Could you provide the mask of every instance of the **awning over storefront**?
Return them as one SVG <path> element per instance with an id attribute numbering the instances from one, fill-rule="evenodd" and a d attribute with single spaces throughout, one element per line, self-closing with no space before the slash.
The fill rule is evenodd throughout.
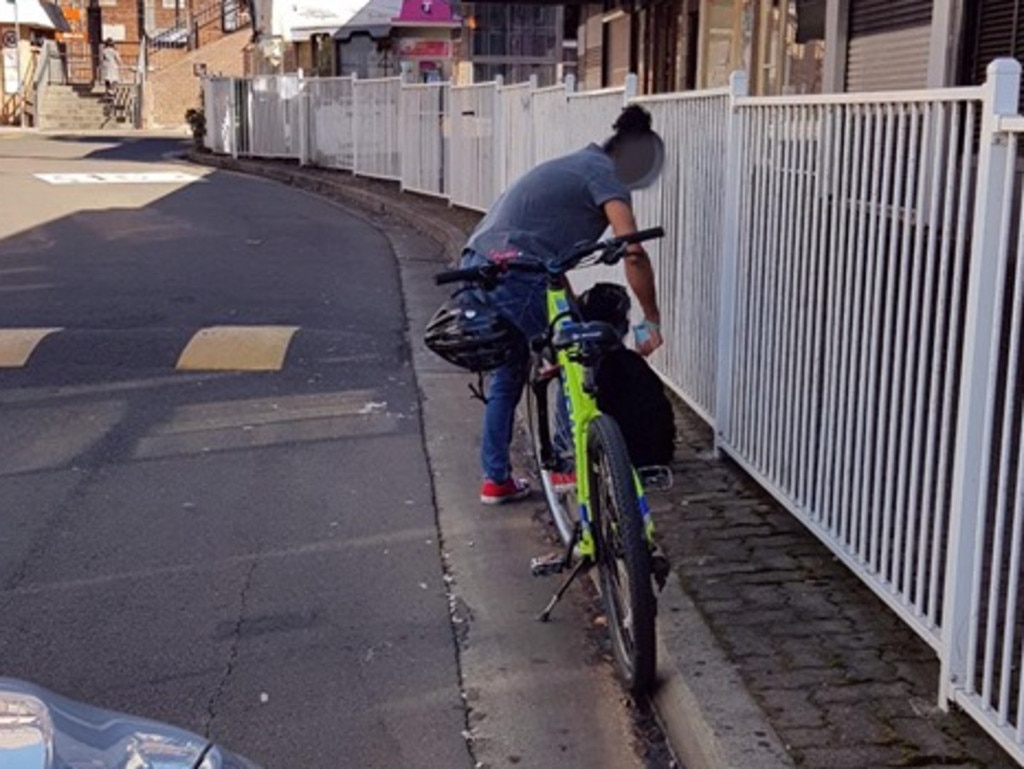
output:
<path id="1" fill-rule="evenodd" d="M 392 21 L 401 11 L 402 0 L 370 0 L 365 2 L 356 14 L 337 29 L 334 36 L 336 40 L 346 41 L 354 34 L 360 33 L 367 34 L 376 39 L 387 37 L 390 33 Z"/>
<path id="2" fill-rule="evenodd" d="M 13 2 L 0 2 L 0 24 L 9 25 L 15 25 L 15 9 L 17 13 L 17 24 L 30 28 L 60 31 L 70 31 L 70 26 L 59 8 L 54 3 L 43 0 L 17 0 L 17 8 Z"/>
<path id="3" fill-rule="evenodd" d="M 314 35 L 329 34 L 339 41 L 346 41 L 356 34 L 365 34 L 377 40 L 390 36 L 392 27 L 443 28 L 458 28 L 462 22 L 446 0 L 294 0 L 287 10 L 287 39 L 304 42 Z"/>
<path id="4" fill-rule="evenodd" d="M 345 41 L 355 34 L 366 34 L 375 39 L 387 37 L 393 27 L 404 28 L 433 28 L 452 29 L 461 27 L 461 20 L 446 0 L 369 0 L 353 17 L 336 31 L 335 39 Z"/>
<path id="5" fill-rule="evenodd" d="M 304 42 L 309 40 L 315 36 L 322 35 L 332 35 L 335 31 L 337 27 L 333 26 L 322 26 L 303 28 L 294 28 L 291 30 L 290 39 L 295 42 Z"/>
<path id="6" fill-rule="evenodd" d="M 324 34 L 331 35 L 357 15 L 368 0 L 289 0 L 283 0 L 287 4 L 283 9 L 282 25 L 285 39 L 295 41 L 307 41 L 312 35 Z"/>
<path id="7" fill-rule="evenodd" d="M 390 36 L 392 26 L 389 24 L 367 25 L 359 24 L 353 25 L 349 24 L 335 31 L 334 39 L 343 42 L 348 41 L 354 34 L 365 34 L 373 39 L 378 40 L 384 39 Z"/>
<path id="8" fill-rule="evenodd" d="M 59 6 L 51 2 L 40 2 L 54 26 L 54 29 L 58 32 L 71 32 L 72 28 Z"/>

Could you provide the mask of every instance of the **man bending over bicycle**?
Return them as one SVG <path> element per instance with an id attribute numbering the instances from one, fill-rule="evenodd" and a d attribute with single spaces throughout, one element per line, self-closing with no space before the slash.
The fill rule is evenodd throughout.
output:
<path id="1" fill-rule="evenodd" d="M 637 105 L 626 106 L 613 126 L 615 133 L 600 146 L 596 144 L 544 163 L 523 175 L 502 194 L 473 232 L 463 252 L 462 267 L 470 267 L 523 255 L 553 259 L 581 242 L 597 240 L 610 225 L 615 237 L 637 232 L 629 190 L 649 185 L 660 171 L 661 141 L 651 127 L 651 114 Z M 515 413 L 528 374 L 528 352 L 524 350 L 493 372 L 488 390 L 483 423 L 481 462 L 484 477 L 480 500 L 486 504 L 499 504 L 524 498 L 531 491 L 526 480 L 512 477 L 510 455 Z M 480 294 L 531 339 L 546 330 L 545 276 L 518 272 L 504 275 L 497 288 Z M 626 279 L 641 308 L 646 339 L 637 346 L 640 353 L 647 356 L 663 344 L 653 270 L 642 244 L 631 244 L 624 262 Z M 567 465 L 566 472 L 551 474 L 555 487 L 571 487 L 575 481 Z"/>

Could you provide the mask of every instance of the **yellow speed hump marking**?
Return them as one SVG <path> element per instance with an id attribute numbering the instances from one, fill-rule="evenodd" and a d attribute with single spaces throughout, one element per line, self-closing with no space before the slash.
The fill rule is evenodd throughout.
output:
<path id="1" fill-rule="evenodd" d="M 61 328 L 22 328 L 20 329 L 0 329 L 0 368 L 19 368 L 25 365 L 39 343 L 48 336 L 62 330 Z"/>
<path id="2" fill-rule="evenodd" d="M 202 329 L 193 336 L 179 357 L 176 366 L 177 370 L 208 371 L 212 370 L 231 371 L 272 371 L 281 369 L 292 338 L 298 329 L 298 326 L 216 326 Z"/>

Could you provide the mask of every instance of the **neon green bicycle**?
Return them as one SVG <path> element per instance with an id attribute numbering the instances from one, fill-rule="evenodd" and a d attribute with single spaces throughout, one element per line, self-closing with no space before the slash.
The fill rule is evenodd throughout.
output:
<path id="1" fill-rule="evenodd" d="M 550 513 L 565 547 L 564 553 L 534 559 L 530 570 L 538 576 L 570 572 L 539 616 L 545 622 L 574 579 L 596 564 L 599 572 L 599 584 L 617 666 L 626 688 L 635 696 L 645 696 L 654 687 L 656 667 L 654 582 L 664 587 L 669 562 L 656 550 L 653 521 L 644 486 L 664 486 L 672 481 L 668 468 L 633 468 L 619 424 L 597 407 L 596 372 L 605 353 L 621 345 L 621 334 L 609 323 L 583 320 L 565 277 L 573 269 L 600 264 L 612 265 L 623 259 L 627 245 L 664 236 L 663 228 L 654 228 L 625 236 L 584 244 L 550 263 L 523 257 L 440 273 L 437 284 L 463 282 L 492 288 L 504 273 L 517 271 L 547 274 L 548 327 L 546 333 L 530 341 L 531 366 L 526 399 L 531 439 Z M 553 438 L 561 432 L 564 443 L 571 443 L 576 482 L 574 493 L 557 490 L 551 477 L 567 459 L 556 450 Z M 568 429 L 559 426 L 559 412 L 568 418 Z M 564 397 L 565 410 L 559 408 L 558 397 Z"/>

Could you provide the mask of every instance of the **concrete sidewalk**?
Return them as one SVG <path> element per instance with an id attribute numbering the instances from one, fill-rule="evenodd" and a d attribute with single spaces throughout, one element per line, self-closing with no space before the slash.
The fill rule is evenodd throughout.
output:
<path id="1" fill-rule="evenodd" d="M 674 578 L 659 597 L 660 687 L 654 703 L 670 744 L 686 769 L 769 769 L 792 766 L 814 769 L 871 769 L 883 767 L 1012 767 L 1017 765 L 969 717 L 937 709 L 938 662 L 932 651 L 793 518 L 732 463 L 712 458 L 712 432 L 682 404 L 676 410 L 681 441 L 676 452 L 674 489 L 651 496 L 661 542 L 673 565 Z M 192 159 L 224 168 L 259 174 L 380 213 L 388 213 L 440 242 L 449 254 L 455 254 L 480 215 L 448 207 L 444 202 L 400 193 L 396 185 L 355 178 L 346 173 L 300 168 L 286 162 L 240 161 L 200 154 Z"/>

